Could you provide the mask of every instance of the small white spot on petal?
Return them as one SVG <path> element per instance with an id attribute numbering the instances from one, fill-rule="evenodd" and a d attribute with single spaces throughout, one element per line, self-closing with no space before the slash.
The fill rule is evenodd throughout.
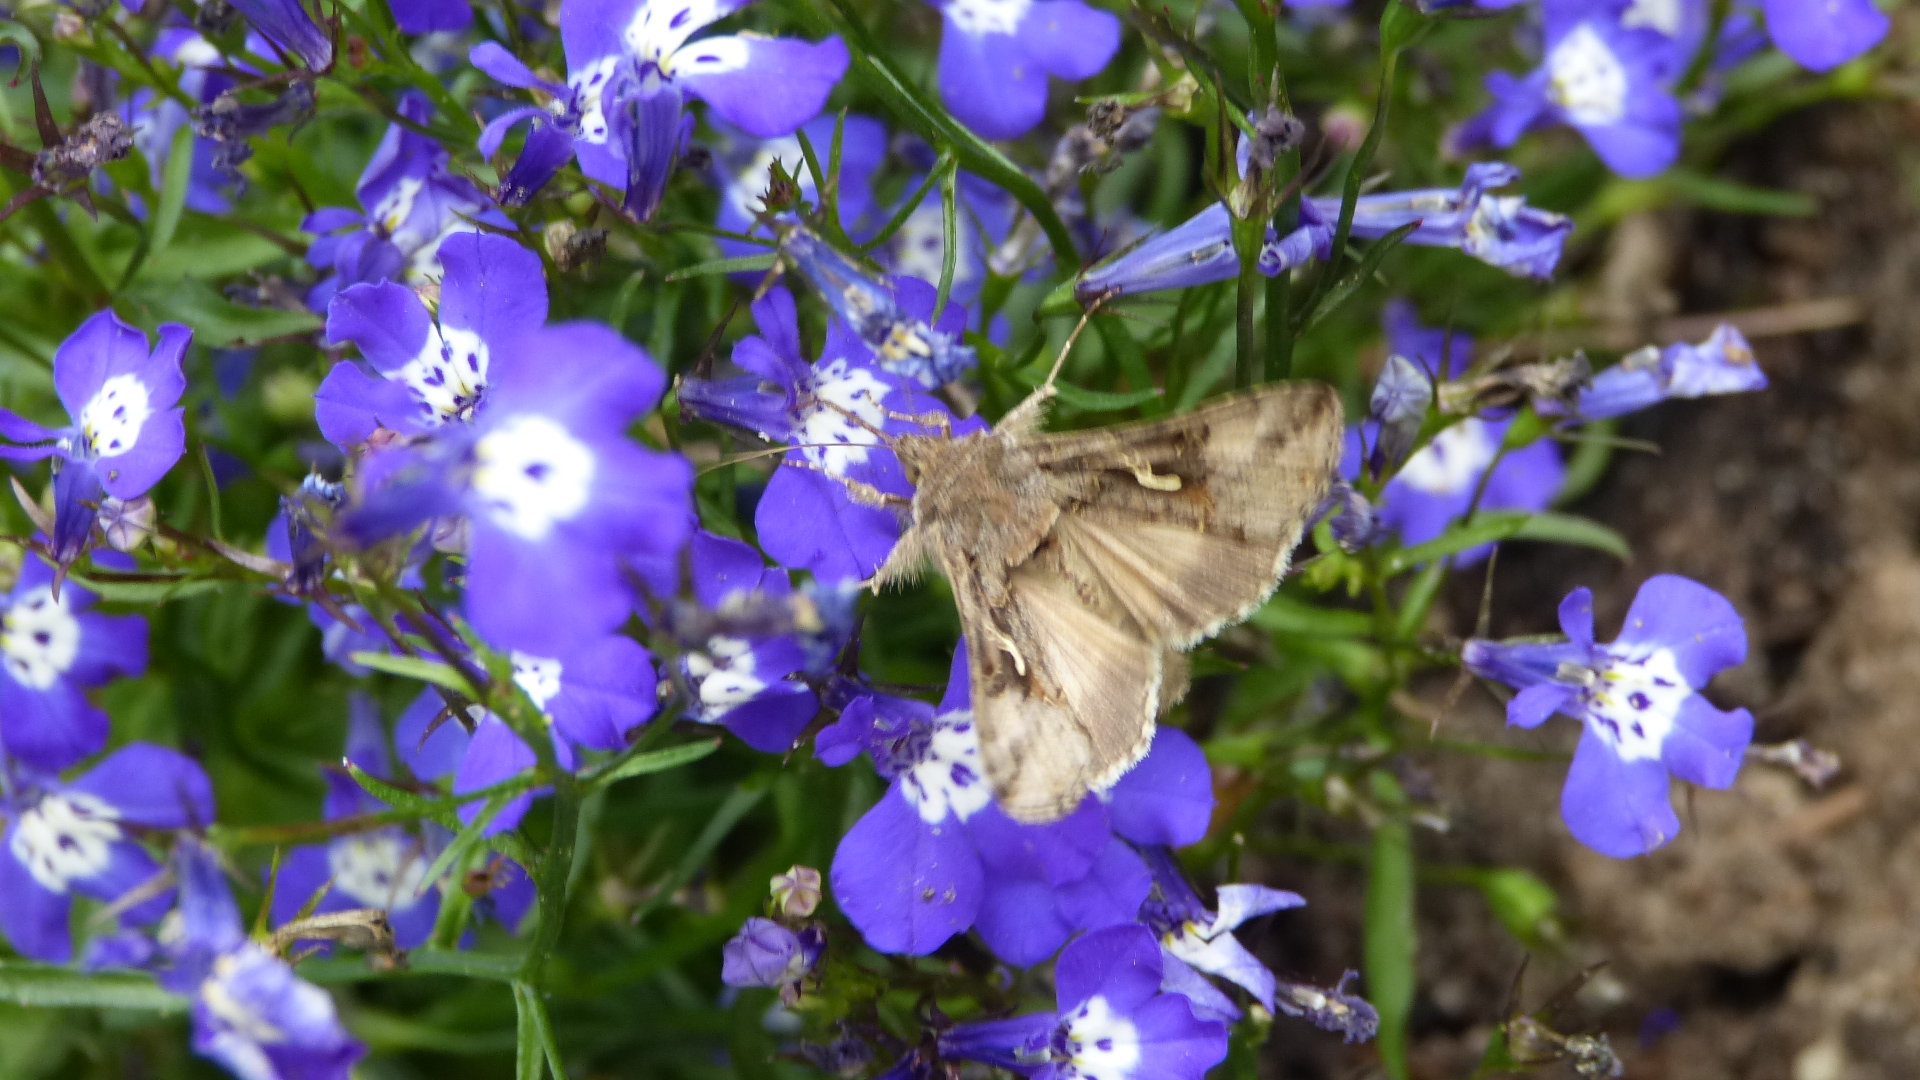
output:
<path id="1" fill-rule="evenodd" d="M 114 456 L 125 452 L 133 447 L 145 422 L 153 414 L 150 391 L 139 378 L 131 374 L 120 374 L 107 379 L 96 393 L 82 408 L 78 419 L 89 451 L 96 457 Z"/>
<path id="2" fill-rule="evenodd" d="M 1496 456 L 1498 446 L 1486 424 L 1477 418 L 1467 418 L 1442 431 L 1425 447 L 1411 457 L 1397 477 L 1416 490 L 1429 494 L 1452 495 L 1471 489 Z"/>
<path id="3" fill-rule="evenodd" d="M 335 840 L 328 846 L 328 862 L 335 889 L 364 906 L 393 911 L 405 910 L 421 900 L 420 889 L 429 866 L 421 844 L 401 831 L 390 829 L 346 836 Z"/>
<path id="4" fill-rule="evenodd" d="M 512 655 L 514 681 L 543 713 L 547 710 L 549 702 L 560 692 L 563 667 L 559 660 L 535 657 L 516 651 Z"/>
<path id="5" fill-rule="evenodd" d="M 1684 701 L 1695 693 L 1679 670 L 1672 650 L 1660 649 L 1642 658 L 1612 657 L 1593 684 L 1583 692 L 1590 729 L 1624 761 L 1659 760 Z"/>
<path id="6" fill-rule="evenodd" d="M 1560 40 L 1546 59 L 1550 80 L 1549 95 L 1566 113 L 1571 122 L 1578 125 L 1603 126 L 1619 122 L 1625 115 L 1629 81 L 1624 65 L 1591 24 L 1582 23 Z"/>
<path id="7" fill-rule="evenodd" d="M 526 541 L 543 541 L 558 522 L 572 519 L 587 505 L 597 464 L 591 450 L 551 419 L 535 415 L 514 416 L 480 438 L 473 448 L 475 465 L 471 481 L 472 490 L 487 503 L 486 517 L 499 527 Z"/>
<path id="8" fill-rule="evenodd" d="M 41 586 L 17 598 L 0 620 L 0 651 L 9 674 L 22 685 L 32 690 L 45 690 L 70 669 L 76 657 L 82 633 L 80 625 L 68 606 L 70 594 L 64 593 L 56 601 L 49 586 Z"/>
<path id="9" fill-rule="evenodd" d="M 484 394 L 490 362 L 488 345 L 469 329 L 431 326 L 418 354 L 395 375 L 424 406 L 424 418 L 429 426 L 438 426 L 449 421 L 471 419 Z"/>
<path id="10" fill-rule="evenodd" d="M 10 853 L 45 888 L 60 895 L 66 893 L 72 880 L 90 878 L 104 870 L 111 859 L 111 846 L 123 838 L 115 808 L 96 797 L 75 791 L 45 795 L 38 803 L 20 814 L 9 845 Z"/>
<path id="11" fill-rule="evenodd" d="M 1141 1043 L 1138 1031 L 1128 1019 L 1116 1013 L 1103 996 L 1093 996 L 1074 1011 L 1067 1022 L 1067 1051 L 1072 1069 L 1080 1077 L 1102 1080 L 1129 1080 L 1141 1062 Z"/>
<path id="12" fill-rule="evenodd" d="M 933 732 L 924 757 L 907 769 L 903 776 L 902 792 L 926 823 L 939 825 L 951 814 L 964 822 L 990 802 L 991 795 L 981 763 L 977 730 L 972 723 L 972 712 L 948 713 L 935 718 Z"/>
<path id="13" fill-rule="evenodd" d="M 1031 0 L 951 0 L 944 8 L 945 13 L 963 33 L 973 36 L 988 34 L 1015 34 L 1031 6 Z"/>
<path id="14" fill-rule="evenodd" d="M 844 477 L 849 467 L 868 461 L 869 448 L 880 442 L 874 431 L 882 428 L 886 418 L 882 403 L 890 388 L 868 368 L 852 365 L 842 357 L 816 366 L 813 373 L 812 402 L 805 405 L 792 438 L 806 459 L 834 475 Z"/>

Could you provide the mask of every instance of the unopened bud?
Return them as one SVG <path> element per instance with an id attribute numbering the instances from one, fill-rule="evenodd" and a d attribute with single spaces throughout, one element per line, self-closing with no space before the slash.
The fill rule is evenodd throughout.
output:
<path id="1" fill-rule="evenodd" d="M 811 867 L 796 865 L 784 873 L 775 875 L 769 884 L 774 906 L 778 914 L 793 918 L 805 918 L 813 913 L 822 897 L 822 879 L 819 871 Z"/>
<path id="2" fill-rule="evenodd" d="M 143 495 L 131 500 L 124 501 L 110 496 L 103 499 L 99 511 L 98 522 L 110 547 L 124 553 L 134 551 L 148 542 L 154 534 L 155 508 L 151 499 Z"/>

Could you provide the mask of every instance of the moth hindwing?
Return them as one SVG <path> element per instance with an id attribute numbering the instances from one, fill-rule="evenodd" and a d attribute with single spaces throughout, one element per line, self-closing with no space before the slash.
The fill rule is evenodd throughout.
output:
<path id="1" fill-rule="evenodd" d="M 1327 385 L 1292 382 L 1221 399 L 1183 416 L 1063 435 L 1039 431 L 1041 397 L 1030 398 L 991 431 L 964 437 L 903 436 L 894 447 L 916 485 L 906 530 L 875 584 L 911 574 L 928 559 L 950 579 L 966 636 L 974 713 L 988 777 L 1005 811 L 1023 822 L 1054 821 L 1076 808 L 1089 790 L 1112 783 L 1146 753 L 1159 714 L 1185 694 L 1185 650 L 1246 617 L 1269 597 L 1285 573 L 1291 551 L 1325 495 L 1341 453 L 1343 422 L 1339 399 Z"/>

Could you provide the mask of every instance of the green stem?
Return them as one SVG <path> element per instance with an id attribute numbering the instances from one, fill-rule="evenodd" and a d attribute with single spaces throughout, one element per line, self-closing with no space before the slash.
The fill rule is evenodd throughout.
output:
<path id="1" fill-rule="evenodd" d="M 523 981 L 534 987 L 543 985 L 546 961 L 558 943 L 567 904 L 567 885 L 572 873 L 581 801 L 580 789 L 572 776 L 562 775 L 555 780 L 553 805 L 554 815 L 550 843 L 540 862 L 535 879 L 538 895 L 538 924 L 529 942 L 529 948 L 521 976 Z"/>
<path id="2" fill-rule="evenodd" d="M 1377 1008 L 1381 1020 L 1376 1043 L 1385 1069 L 1392 1080 L 1406 1080 L 1408 1073 L 1406 1058 L 1407 1024 L 1414 997 L 1415 926 L 1414 919 L 1415 868 L 1409 823 L 1397 815 L 1381 823 L 1374 831 L 1365 902 L 1364 962 L 1368 1000 Z M 1378 782 L 1385 774 L 1375 772 L 1376 788 L 1386 786 Z"/>

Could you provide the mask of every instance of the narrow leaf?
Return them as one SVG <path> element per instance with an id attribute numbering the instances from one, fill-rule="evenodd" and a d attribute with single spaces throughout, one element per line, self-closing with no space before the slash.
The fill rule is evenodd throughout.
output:
<path id="1" fill-rule="evenodd" d="M 183 124 L 171 140 L 162 174 L 158 203 L 153 214 L 149 237 L 149 257 L 165 249 L 171 241 L 181 220 L 194 159 L 193 133 L 190 125 Z"/>
<path id="2" fill-rule="evenodd" d="M 606 786 L 621 780 L 680 767 L 707 757 L 720 748 L 721 740 L 717 738 L 640 754 L 611 764 L 602 771 L 584 780 L 589 790 Z"/>
<path id="3" fill-rule="evenodd" d="M 27 1007 L 67 1007 L 124 1009 L 171 1013 L 185 1011 L 190 1004 L 189 999 L 165 991 L 144 974 L 129 972 L 106 972 L 88 973 L 20 961 L 0 960 L 0 1001 Z"/>
<path id="4" fill-rule="evenodd" d="M 471 687 L 455 668 L 444 663 L 412 657 L 364 651 L 352 654 L 352 661 L 374 670 L 422 681 L 470 696 L 478 696 L 475 688 Z"/>
<path id="5" fill-rule="evenodd" d="M 1377 1009 L 1381 1020 L 1376 1042 L 1386 1072 L 1396 1080 L 1407 1080 L 1406 1043 L 1407 1027 L 1414 996 L 1415 929 L 1414 924 L 1414 864 L 1409 823 L 1395 816 L 1383 822 L 1374 832 L 1365 900 L 1364 959 L 1367 998 Z"/>
<path id="6" fill-rule="evenodd" d="M 1624 559 L 1631 557 L 1630 547 L 1624 538 L 1608 527 L 1578 516 L 1553 512 L 1531 514 L 1515 511 L 1491 511 L 1477 514 L 1470 521 L 1456 525 L 1434 540 L 1392 553 L 1384 560 L 1383 572 L 1388 576 L 1489 543 L 1510 539 L 1521 539 L 1554 542 L 1594 548 Z"/>
<path id="7" fill-rule="evenodd" d="M 673 282 L 696 277 L 745 272 L 761 272 L 771 269 L 775 264 L 777 256 L 771 252 L 767 254 L 726 258 L 698 263 L 675 271 L 665 276 L 665 282 Z"/>

